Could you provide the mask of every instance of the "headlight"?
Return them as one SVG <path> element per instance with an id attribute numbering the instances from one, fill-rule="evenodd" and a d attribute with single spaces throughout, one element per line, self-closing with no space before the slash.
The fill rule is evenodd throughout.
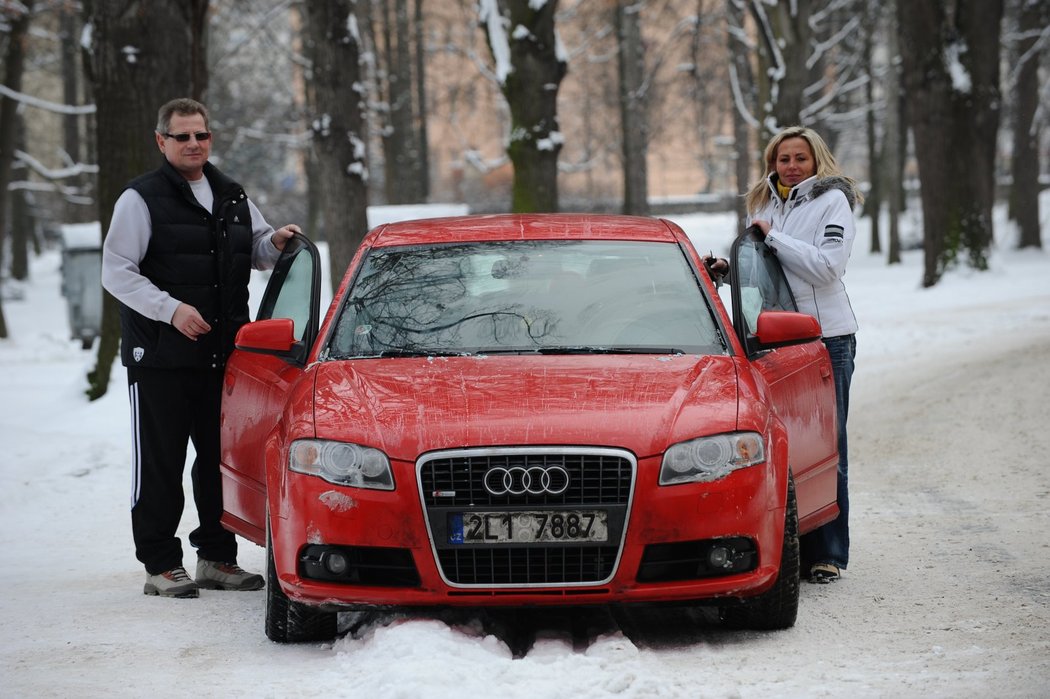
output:
<path id="1" fill-rule="evenodd" d="M 289 454 L 289 468 L 295 472 L 318 476 L 329 482 L 339 485 L 382 490 L 394 490 L 394 484 L 389 461 L 384 453 L 376 449 L 349 443 L 321 440 L 305 439 L 292 442 Z"/>
<path id="2" fill-rule="evenodd" d="M 667 485 L 690 482 L 710 482 L 724 477 L 735 470 L 765 462 L 764 447 L 761 434 L 750 432 L 704 437 L 673 445 L 664 454 L 659 480 L 659 485 Z"/>

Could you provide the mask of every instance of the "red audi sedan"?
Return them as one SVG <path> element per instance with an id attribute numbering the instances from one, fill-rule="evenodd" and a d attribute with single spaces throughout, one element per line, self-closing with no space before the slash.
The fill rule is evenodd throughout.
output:
<path id="1" fill-rule="evenodd" d="M 795 623 L 799 591 L 798 536 L 836 517 L 836 426 L 831 368 L 816 319 L 799 313 L 777 262 L 761 241 L 746 232 L 734 245 L 725 303 L 686 234 L 672 222 L 642 217 L 549 214 L 477 216 L 412 221 L 380 226 L 366 236 L 322 318 L 318 250 L 303 236 L 290 241 L 270 280 L 256 321 L 242 327 L 226 370 L 222 422 L 222 465 L 226 527 L 267 549 L 266 634 L 280 643 L 332 638 L 338 611 L 382 607 L 593 605 L 661 602 L 716 605 L 729 627 L 775 629 Z"/>

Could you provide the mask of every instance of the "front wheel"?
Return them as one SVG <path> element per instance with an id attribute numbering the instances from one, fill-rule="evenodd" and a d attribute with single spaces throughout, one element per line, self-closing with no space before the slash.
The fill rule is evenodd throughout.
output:
<path id="1" fill-rule="evenodd" d="M 777 630 L 791 628 L 796 621 L 799 601 L 800 570 L 797 505 L 793 479 L 789 476 L 781 564 L 777 579 L 772 588 L 759 596 L 719 608 L 720 616 L 725 626 L 734 629 Z"/>
<path id="2" fill-rule="evenodd" d="M 335 638 L 337 631 L 337 613 L 322 611 L 312 606 L 293 601 L 282 592 L 275 568 L 272 538 L 267 530 L 267 569 L 265 631 L 268 638 L 274 642 L 285 643 L 326 641 Z"/>

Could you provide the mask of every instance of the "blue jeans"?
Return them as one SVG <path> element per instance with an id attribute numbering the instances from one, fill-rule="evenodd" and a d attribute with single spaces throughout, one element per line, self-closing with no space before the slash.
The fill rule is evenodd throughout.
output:
<path id="1" fill-rule="evenodd" d="M 855 365 L 856 343 L 855 334 L 823 339 L 830 356 L 835 384 L 838 433 L 838 450 L 839 454 L 837 488 L 837 501 L 839 512 L 837 519 L 805 535 L 800 539 L 803 574 L 807 573 L 810 566 L 819 563 L 830 563 L 842 568 L 847 568 L 849 559 L 849 535 L 848 520 L 849 510 L 848 487 L 847 424 L 850 385 Z"/>

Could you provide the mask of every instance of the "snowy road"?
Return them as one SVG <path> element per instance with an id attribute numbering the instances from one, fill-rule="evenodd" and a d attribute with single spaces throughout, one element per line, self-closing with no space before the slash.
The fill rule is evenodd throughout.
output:
<path id="1" fill-rule="evenodd" d="M 0 393 L 0 427 L 8 454 L 0 474 L 0 623 L 0 697 L 192 696 L 425 698 L 498 697 L 502 699 L 689 697 L 1036 697 L 1050 694 L 1050 436 L 1044 404 L 1050 390 L 1050 263 L 1045 257 L 1010 257 L 1011 289 L 1001 291 L 1002 277 L 983 276 L 920 295 L 914 289 L 915 265 L 901 271 L 859 261 L 852 285 L 868 330 L 861 334 L 850 424 L 853 560 L 845 579 L 830 586 L 803 585 L 798 625 L 786 632 L 727 633 L 699 612 L 671 608 L 624 614 L 530 615 L 524 632 L 482 617 L 384 617 L 329 645 L 273 645 L 262 635 L 263 593 L 202 593 L 200 600 L 165 600 L 141 595 L 143 575 L 132 556 L 127 507 L 127 405 L 120 379 L 101 402 L 83 401 L 83 376 L 92 358 L 65 338 L 55 258 L 40 262 L 25 303 L 4 303 L 14 340 L 0 343 L 0 362 L 8 372 Z M 245 568 L 263 569 L 263 550 L 245 542 L 240 559 Z M 182 536 L 195 524 L 187 515 Z M 976 297 L 958 293 L 976 286 Z"/>

